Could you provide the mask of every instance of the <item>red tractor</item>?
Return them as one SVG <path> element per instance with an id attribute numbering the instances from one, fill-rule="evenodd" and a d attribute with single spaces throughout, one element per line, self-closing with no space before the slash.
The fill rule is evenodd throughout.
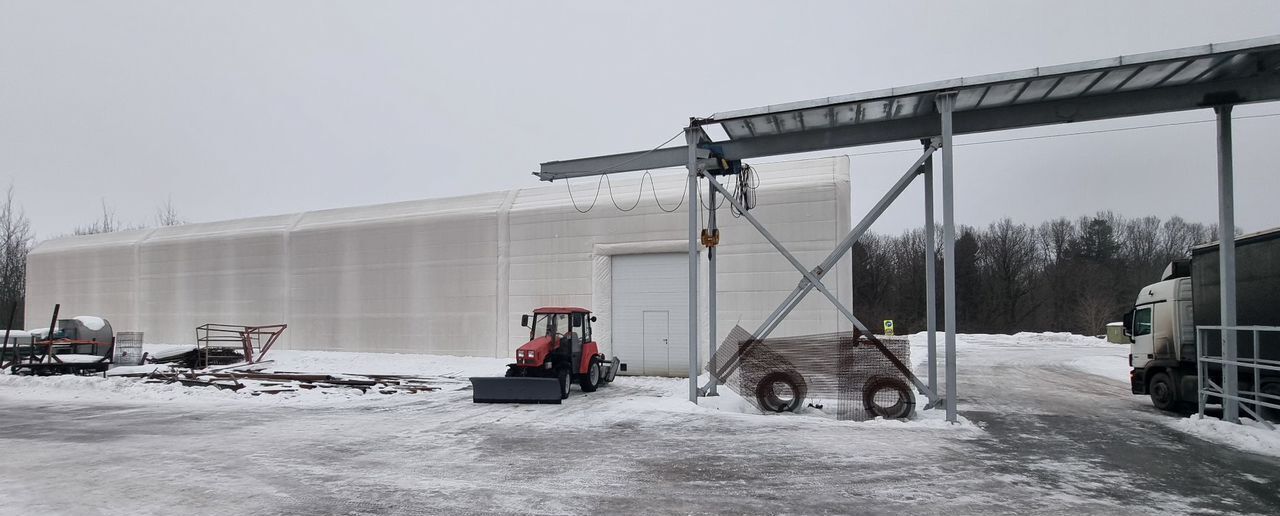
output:
<path id="1" fill-rule="evenodd" d="M 586 309 L 574 307 L 545 307 L 534 310 L 532 315 L 522 315 L 521 326 L 529 328 L 529 340 L 516 350 L 515 363 L 509 364 L 504 377 L 472 377 L 473 401 L 479 403 L 558 403 L 568 397 L 572 383 L 577 382 L 584 392 L 592 392 L 613 380 L 617 372 L 626 370 L 626 366 L 616 357 L 609 359 L 599 351 L 597 343 L 592 339 L 591 324 L 597 319 Z"/>

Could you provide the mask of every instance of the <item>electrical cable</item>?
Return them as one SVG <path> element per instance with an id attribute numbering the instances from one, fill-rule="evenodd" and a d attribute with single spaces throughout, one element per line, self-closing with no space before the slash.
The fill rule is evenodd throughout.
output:
<path id="1" fill-rule="evenodd" d="M 566 177 L 565 183 L 573 206 L 576 211 L 581 214 L 586 214 L 593 209 L 598 199 L 601 187 L 605 176 L 601 175 L 598 181 L 597 189 L 594 197 L 590 205 L 584 210 L 578 207 L 578 205 L 573 195 L 572 189 L 569 181 Z"/>
<path id="2" fill-rule="evenodd" d="M 649 176 L 651 189 L 654 195 L 655 203 L 659 208 L 661 210 L 667 213 L 672 213 L 680 209 L 687 197 L 689 182 L 689 178 L 687 174 L 685 177 L 685 183 L 682 189 L 682 195 L 678 204 L 673 208 L 669 210 L 662 206 L 662 204 L 657 196 L 655 182 L 650 173 L 646 170 L 646 176 Z M 643 186 L 643 178 L 642 176 L 641 189 Z"/>
<path id="3" fill-rule="evenodd" d="M 641 178 L 641 187 L 637 193 L 637 199 L 630 208 L 623 209 L 617 202 L 613 194 L 613 189 L 611 179 L 608 179 L 610 197 L 616 209 L 622 212 L 628 212 L 632 211 L 637 207 L 641 200 L 643 195 L 643 185 L 644 175 Z M 608 174 L 601 177 L 609 178 Z M 649 173 L 646 170 L 646 175 Z"/>
<path id="4" fill-rule="evenodd" d="M 677 205 L 673 208 L 669 209 L 663 206 L 656 191 L 656 182 L 650 171 L 645 171 L 640 180 L 637 199 L 631 207 L 624 209 L 618 204 L 614 195 L 611 180 L 609 178 L 609 195 L 612 203 L 618 211 L 627 212 L 634 210 L 638 205 L 642 198 L 645 178 L 648 178 L 655 202 L 659 209 L 670 214 L 681 208 L 687 196 L 688 186 L 688 176 L 686 176 L 681 198 Z M 597 203 L 603 185 L 609 175 L 601 174 L 598 180 L 596 192 L 590 205 L 586 209 L 580 208 L 574 196 L 570 180 L 566 177 L 565 182 L 574 210 L 581 214 L 585 214 L 591 211 Z"/>

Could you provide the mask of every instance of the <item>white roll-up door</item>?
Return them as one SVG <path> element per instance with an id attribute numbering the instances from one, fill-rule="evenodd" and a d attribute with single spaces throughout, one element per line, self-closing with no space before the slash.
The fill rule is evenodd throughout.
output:
<path id="1" fill-rule="evenodd" d="M 627 374 L 688 377 L 688 263 L 686 254 L 678 253 L 617 255 L 612 257 L 612 343 L 614 354 L 629 365 Z"/>

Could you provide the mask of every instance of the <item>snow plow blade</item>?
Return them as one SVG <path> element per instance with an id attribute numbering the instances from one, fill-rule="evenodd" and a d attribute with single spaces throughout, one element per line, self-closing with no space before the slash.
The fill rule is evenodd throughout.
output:
<path id="1" fill-rule="evenodd" d="M 554 378 L 504 377 L 471 377 L 474 403 L 518 403 L 561 404 L 561 388 L 558 380 Z"/>

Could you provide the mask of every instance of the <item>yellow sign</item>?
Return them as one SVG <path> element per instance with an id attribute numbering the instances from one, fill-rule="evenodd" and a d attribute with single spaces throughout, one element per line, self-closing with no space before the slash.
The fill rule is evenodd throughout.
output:
<path id="1" fill-rule="evenodd" d="M 894 325 L 893 320 L 884 320 L 883 323 L 884 332 L 883 334 L 887 336 L 894 336 Z"/>

